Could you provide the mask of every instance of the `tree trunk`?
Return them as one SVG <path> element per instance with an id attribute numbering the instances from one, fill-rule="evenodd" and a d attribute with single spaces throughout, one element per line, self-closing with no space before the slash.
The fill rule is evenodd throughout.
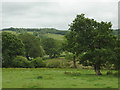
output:
<path id="1" fill-rule="evenodd" d="M 95 68 L 96 75 L 102 75 L 102 73 L 100 71 L 100 66 L 98 65 L 99 66 L 95 65 L 94 66 L 94 70 Z"/>
<path id="2" fill-rule="evenodd" d="M 26 55 L 27 60 L 30 60 L 28 55 L 27 57 Z"/>
<path id="3" fill-rule="evenodd" d="M 76 63 L 75 57 L 74 55 L 73 60 L 74 68 L 77 68 Z"/>

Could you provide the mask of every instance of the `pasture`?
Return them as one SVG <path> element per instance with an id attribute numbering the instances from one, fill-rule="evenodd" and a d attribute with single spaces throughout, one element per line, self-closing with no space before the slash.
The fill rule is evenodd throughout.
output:
<path id="1" fill-rule="evenodd" d="M 102 70 L 100 71 L 104 74 L 101 76 L 96 76 L 94 70 L 84 69 L 69 69 L 51 68 L 3 68 L 2 71 L 2 87 L 5 88 L 118 88 L 118 77 L 113 75 L 106 75 L 107 71 L 108 70 Z M 116 73 L 116 71 L 111 71 L 114 73 Z"/>

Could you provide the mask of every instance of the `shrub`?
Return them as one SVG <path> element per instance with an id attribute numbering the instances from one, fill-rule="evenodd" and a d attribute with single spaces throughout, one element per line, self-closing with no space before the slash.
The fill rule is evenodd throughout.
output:
<path id="1" fill-rule="evenodd" d="M 70 67 L 70 63 L 65 60 L 61 60 L 63 61 L 60 61 L 60 68 L 69 68 Z"/>
<path id="2" fill-rule="evenodd" d="M 71 61 L 73 58 L 73 54 L 71 53 L 66 53 L 65 58 L 66 60 Z"/>
<path id="3" fill-rule="evenodd" d="M 51 68 L 59 68 L 60 66 L 60 61 L 56 60 L 51 60 L 46 63 L 46 67 Z"/>
<path id="4" fill-rule="evenodd" d="M 28 61 L 25 57 L 21 56 L 17 56 L 13 59 L 12 64 L 13 67 L 22 68 L 26 68 L 30 67 L 30 61 Z"/>
<path id="5" fill-rule="evenodd" d="M 37 68 L 41 67 L 45 67 L 45 63 L 43 62 L 42 58 L 38 57 L 34 59 L 31 61 L 32 68 L 33 67 Z"/>

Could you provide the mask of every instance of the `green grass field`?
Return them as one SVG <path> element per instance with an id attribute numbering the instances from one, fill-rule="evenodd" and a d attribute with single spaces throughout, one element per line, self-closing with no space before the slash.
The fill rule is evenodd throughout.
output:
<path id="1" fill-rule="evenodd" d="M 98 76 L 94 75 L 94 70 L 80 69 L 65 69 L 45 68 L 27 68 L 29 69 L 21 68 L 3 68 L 2 71 L 2 87 L 5 88 L 118 88 L 118 77 L 111 75 L 106 75 L 107 70 L 102 70 L 103 75 L 102 76 Z M 65 70 L 67 72 L 78 73 L 77 75 L 75 74 L 65 74 Z M 114 74 L 117 71 L 113 71 Z"/>

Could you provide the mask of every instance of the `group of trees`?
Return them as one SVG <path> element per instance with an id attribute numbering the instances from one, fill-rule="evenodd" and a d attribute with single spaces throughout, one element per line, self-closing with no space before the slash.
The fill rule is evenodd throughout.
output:
<path id="1" fill-rule="evenodd" d="M 38 38 L 31 34 L 26 33 L 22 34 L 19 34 L 15 35 L 10 33 L 4 32 L 2 32 L 2 47 L 3 45 L 2 50 L 2 66 L 5 67 L 12 67 L 17 65 L 13 65 L 13 61 L 17 56 L 21 56 L 26 57 L 28 61 L 30 61 L 35 58 L 40 57 L 42 57 L 47 54 L 47 56 L 48 54 L 50 58 L 53 58 L 60 54 L 61 49 L 60 48 L 60 47 L 57 42 L 57 41 L 51 38 L 47 38 L 43 40 L 42 40 L 39 38 Z"/>
<path id="2" fill-rule="evenodd" d="M 33 35 L 25 32 L 20 34 L 14 35 L 10 33 L 4 32 L 2 32 L 2 45 L 3 57 L 2 59 L 3 67 L 9 67 L 13 66 L 13 63 L 11 62 L 20 63 L 18 62 L 14 61 L 18 59 L 21 61 L 22 61 L 21 57 L 19 57 L 17 56 L 22 56 L 26 57 L 28 61 L 37 65 L 38 66 L 34 66 L 37 67 L 42 63 L 40 58 L 36 58 L 38 57 L 42 57 L 45 55 L 49 55 L 50 58 L 54 58 L 58 56 L 59 56 L 63 49 L 66 52 L 70 53 L 72 60 L 73 60 L 74 68 L 77 68 L 76 64 L 76 60 L 79 60 L 80 64 L 84 65 L 85 66 L 93 66 L 95 71 L 97 75 L 102 75 L 101 71 L 100 73 L 100 68 L 106 66 L 107 64 L 112 65 L 117 69 L 120 69 L 120 39 L 116 36 L 113 33 L 112 26 L 111 22 L 106 22 L 100 21 L 102 22 L 97 22 L 96 20 L 87 18 L 83 15 L 85 14 L 80 14 L 82 15 L 77 15 L 77 16 L 74 20 L 69 26 L 70 26 L 68 33 L 66 33 L 64 42 L 63 45 L 61 41 L 58 41 L 51 38 L 43 38 L 41 39 L 38 33 L 39 32 L 33 32 Z M 28 63 L 25 58 L 23 58 L 26 64 L 25 64 L 27 67 Z M 15 30 L 17 29 L 13 29 L 13 31 Z M 16 57 L 18 58 L 16 59 L 14 58 Z"/>
<path id="3" fill-rule="evenodd" d="M 66 40 L 64 44 L 64 49 L 69 52 L 73 53 L 74 57 L 73 58 L 74 63 L 74 67 L 76 67 L 76 62 L 75 58 L 78 57 L 81 64 L 85 66 L 93 66 L 97 75 L 101 75 L 100 69 L 101 67 L 106 65 L 107 64 L 114 64 L 115 67 L 119 68 L 120 64 L 119 61 L 120 63 L 120 42 L 118 38 L 114 35 L 113 34 L 113 30 L 111 29 L 112 25 L 111 22 L 98 22 L 93 19 L 85 18 L 84 14 L 80 14 L 82 15 L 77 15 L 77 16 L 74 21 L 70 24 L 69 33 L 65 35 Z"/>

